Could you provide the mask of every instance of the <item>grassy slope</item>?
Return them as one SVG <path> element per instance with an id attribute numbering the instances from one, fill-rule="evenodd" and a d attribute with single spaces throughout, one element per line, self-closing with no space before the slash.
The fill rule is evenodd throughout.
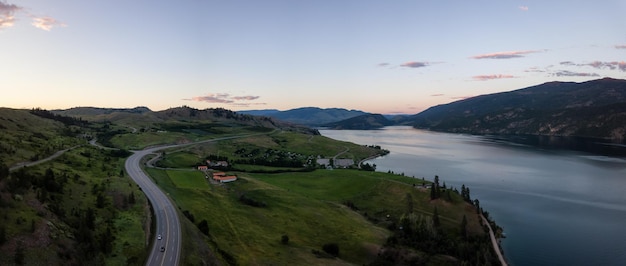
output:
<path id="1" fill-rule="evenodd" d="M 241 177 L 238 181 L 227 186 L 209 185 L 202 174 L 198 172 L 174 171 L 165 171 L 150 169 L 149 172 L 172 197 L 182 210 L 189 210 L 194 216 L 197 223 L 204 219 L 208 221 L 212 239 L 223 250 L 235 257 L 238 263 L 246 265 L 251 264 L 293 264 L 305 261 L 322 265 L 333 263 L 344 264 L 340 261 L 316 260 L 310 249 L 321 249 L 322 244 L 334 242 L 339 244 L 342 250 L 341 259 L 358 263 L 366 263 L 374 254 L 367 247 L 382 243 L 388 234 L 384 229 L 376 227 L 363 218 L 346 207 L 334 201 L 314 199 L 259 180 L 251 176 Z M 238 197 L 244 193 L 249 197 L 267 204 L 265 208 L 252 207 L 239 202 Z M 280 240 L 284 233 L 290 237 L 289 245 L 281 245 Z"/>
<path id="2" fill-rule="evenodd" d="M 26 263 L 39 264 L 43 261 L 50 265 L 71 264 L 76 263 L 75 230 L 70 223 L 77 220 L 73 212 L 90 208 L 96 210 L 96 230 L 92 233 L 96 235 L 105 229 L 104 223 L 108 220 L 112 223 L 116 239 L 112 242 L 113 250 L 111 254 L 97 258 L 111 265 L 134 264 L 142 264 L 146 253 L 146 235 L 144 229 L 147 201 L 140 190 L 128 178 L 119 176 L 125 159 L 110 157 L 103 151 L 90 146 L 86 146 L 68 152 L 56 160 L 28 168 L 28 172 L 36 176 L 43 176 L 46 169 L 51 169 L 57 178 L 65 173 L 69 177 L 62 193 L 50 193 L 47 200 L 42 203 L 37 196 L 41 189 L 31 188 L 18 194 L 5 191 L 1 193 L 6 205 L 3 209 L 3 215 L 0 220 L 6 226 L 8 242 L 0 247 L 3 254 L 11 254 L 0 259 L 0 265 L 11 265 L 17 242 L 21 241 L 25 243 Z M 95 208 L 96 197 L 93 193 L 94 186 L 104 187 L 105 208 Z M 124 197 L 130 195 L 131 191 L 135 196 L 135 204 L 124 205 Z M 58 205 L 63 210 L 64 216 L 50 209 L 50 205 Z M 19 195 L 25 200 L 15 200 L 15 196 L 11 199 L 10 194 Z M 35 233 L 32 233 L 31 220 L 35 222 Z M 67 254 L 73 258 L 68 261 L 62 254 Z M 27 222 L 16 223 L 20 219 Z"/>
<path id="3" fill-rule="evenodd" d="M 79 143 L 85 143 L 73 137 L 69 137 L 62 134 L 65 128 L 62 123 L 48 119 L 44 119 L 34 115 L 27 110 L 0 108 L 0 161 L 4 161 L 8 166 L 12 166 L 20 162 L 29 161 L 34 158 L 42 158 L 52 154 L 56 151 L 71 147 Z"/>
<path id="4" fill-rule="evenodd" d="M 406 194 L 410 192 L 415 202 L 415 212 L 431 217 L 434 206 L 438 206 L 443 226 L 451 230 L 457 228 L 464 214 L 468 217 L 471 233 L 483 234 L 472 208 L 455 195 L 453 202 L 430 201 L 428 191 L 412 187 L 414 179 L 391 174 L 350 170 L 320 170 L 304 173 L 264 174 L 240 174 L 239 181 L 223 185 L 210 185 L 201 172 L 148 169 L 149 173 L 172 197 L 182 210 L 187 210 L 194 215 L 196 225 L 204 218 L 209 224 L 211 239 L 205 239 L 207 244 L 216 243 L 214 250 L 220 249 L 233 256 L 239 264 L 299 264 L 303 263 L 324 265 L 333 264 L 363 264 L 372 261 L 390 233 L 384 228 L 387 215 L 398 216 L 406 211 Z M 320 250 L 325 243 L 337 243 L 340 248 L 339 260 L 317 259 L 311 250 Z M 243 194 L 257 201 L 266 203 L 267 207 L 261 208 L 244 205 L 238 198 Z M 350 200 L 361 210 L 356 212 L 341 204 Z M 281 245 L 280 236 L 289 235 L 289 245 Z M 378 221 L 378 226 L 370 221 Z"/>
<path id="5" fill-rule="evenodd" d="M 253 137 L 241 138 L 190 146 L 182 152 L 167 152 L 165 158 L 159 162 L 159 165 L 165 167 L 192 167 L 202 162 L 202 159 L 208 155 L 218 155 L 228 157 L 230 161 L 245 158 L 235 154 L 235 151 L 242 148 L 250 150 L 254 148 L 265 149 L 283 150 L 315 157 L 320 156 L 325 158 L 329 158 L 335 155 L 340 154 L 339 158 L 348 158 L 357 161 L 377 154 L 378 150 L 373 149 L 352 143 L 334 140 L 323 136 L 315 135 L 308 135 L 290 132 L 279 132 L 266 135 L 258 135 Z M 256 166 L 243 166 L 236 166 L 250 170 L 274 170 L 276 168 Z"/>

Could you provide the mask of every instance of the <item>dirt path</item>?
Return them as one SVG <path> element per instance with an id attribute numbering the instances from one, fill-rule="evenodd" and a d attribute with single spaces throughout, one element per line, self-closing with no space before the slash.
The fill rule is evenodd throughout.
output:
<path id="1" fill-rule="evenodd" d="M 52 160 L 60 156 L 64 153 L 68 151 L 76 148 L 82 145 L 77 145 L 70 148 L 58 151 L 52 155 L 46 158 L 40 160 L 29 162 L 22 162 L 15 165 L 9 168 L 9 171 L 14 171 L 22 167 L 28 167 L 42 163 Z"/>
<path id="2" fill-rule="evenodd" d="M 345 147 L 345 150 L 340 152 L 333 157 L 333 158 L 331 159 L 336 160 L 337 157 L 343 154 L 348 152 L 350 150 L 349 147 Z"/>
<path id="3" fill-rule="evenodd" d="M 488 220 L 481 214 L 481 218 L 483 219 L 484 223 L 488 225 L 490 237 L 492 242 L 493 248 L 497 255 L 500 261 L 501 265 L 506 266 L 508 265 L 505 260 L 500 250 L 497 240 L 493 231 L 490 225 Z"/>

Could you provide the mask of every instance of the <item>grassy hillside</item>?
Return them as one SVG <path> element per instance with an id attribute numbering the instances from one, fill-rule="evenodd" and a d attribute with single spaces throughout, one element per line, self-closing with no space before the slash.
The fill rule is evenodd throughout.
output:
<path id="1" fill-rule="evenodd" d="M 186 143 L 228 136 L 250 136 L 186 146 L 163 152 L 158 164 L 169 169 L 146 169 L 157 183 L 169 194 L 179 207 L 183 225 L 184 265 L 263 265 L 278 264 L 347 265 L 364 264 L 381 265 L 414 263 L 432 265 L 467 263 L 492 264 L 493 259 L 484 230 L 478 221 L 476 207 L 457 193 L 442 188 L 442 194 L 433 199 L 423 181 L 397 175 L 352 169 L 316 170 L 315 158 L 346 158 L 355 161 L 386 153 L 382 149 L 333 140 L 310 132 L 238 123 L 239 119 L 215 121 L 170 120 L 139 128 L 108 121 L 86 123 L 80 119 L 62 117 L 45 111 L 5 109 L 0 111 L 3 129 L 0 143 L 8 148 L 1 150 L 0 156 L 13 164 L 0 163 L 0 261 L 0 265 L 24 264 L 79 265 L 143 265 L 152 236 L 149 206 L 143 194 L 124 173 L 123 164 L 129 149 L 168 143 Z M 226 159 L 231 164 L 223 169 L 239 177 L 235 183 L 211 184 L 204 174 L 194 168 L 208 158 Z M 8 168 L 16 162 L 33 160 L 70 147 L 66 152 L 52 160 L 28 167 L 17 167 L 9 173 Z M 86 139 L 96 134 L 103 145 L 125 148 L 121 150 L 104 149 L 87 144 Z"/>
<path id="2" fill-rule="evenodd" d="M 430 182 L 393 174 L 354 170 L 313 170 L 293 172 L 299 168 L 258 166 L 260 158 L 274 154 L 281 150 L 289 151 L 292 156 L 330 157 L 337 155 L 357 161 L 381 153 L 379 149 L 337 141 L 320 136 L 312 136 L 289 132 L 280 132 L 270 134 L 191 146 L 184 149 L 167 151 L 158 165 L 171 170 L 147 169 L 156 182 L 171 196 L 188 219 L 187 237 L 195 240 L 196 245 L 183 248 L 197 252 L 199 242 L 204 242 L 203 252 L 229 264 L 308 264 L 317 265 L 422 263 L 431 265 L 454 264 L 463 261 L 481 261 L 486 264 L 494 263 L 489 243 L 475 207 L 450 188 L 444 189 L 441 196 L 432 201 L 429 189 L 422 186 Z M 210 154 L 235 163 L 225 170 L 238 176 L 238 181 L 226 184 L 215 184 L 194 168 Z M 336 244 L 341 251 L 337 259 L 323 251 L 323 245 Z M 185 253 L 186 263 L 199 263 L 203 259 L 191 253 Z M 245 167 L 235 162 L 253 155 L 257 160 L 247 160 Z M 199 228 L 204 219 L 209 232 L 204 236 Z M 465 218 L 467 224 L 463 235 L 459 229 Z M 280 243 L 284 235 L 289 238 L 289 244 Z M 441 223 L 437 226 L 433 226 L 434 215 Z M 420 246 L 412 242 L 422 238 Z M 401 228 L 415 228 L 411 232 Z"/>
<path id="3" fill-rule="evenodd" d="M 58 150 L 66 149 L 85 142 L 86 141 L 76 137 L 84 132 L 80 127 L 72 126 L 67 126 L 60 122 L 50 119 L 46 119 L 32 114 L 30 110 L 22 110 L 16 109 L 0 108 L 0 162 L 3 162 L 10 167 L 16 165 L 21 162 L 36 160 L 51 155 Z"/>
<path id="4" fill-rule="evenodd" d="M 11 265 L 16 262 L 16 254 L 23 254 L 22 263 L 29 265 L 38 265 L 44 263 L 48 265 L 81 265 L 105 263 L 109 265 L 141 265 L 146 254 L 147 237 L 146 232 L 147 202 L 142 193 L 132 181 L 124 175 L 122 170 L 124 159 L 109 151 L 101 150 L 91 146 L 84 146 L 67 152 L 55 160 L 35 166 L 20 169 L 13 172 L 7 178 L 0 180 L 0 208 L 2 212 L 0 219 L 0 230 L 4 235 L 4 239 L 0 238 L 0 251 L 7 256 L 0 256 L 0 265 Z"/>
<path id="5" fill-rule="evenodd" d="M 208 224 L 208 235 L 202 237 L 206 246 L 213 250 L 221 260 L 230 264 L 253 265 L 291 265 L 295 264 L 320 265 L 360 265 L 385 261 L 378 255 L 384 250 L 399 249 L 397 244 L 389 243 L 388 239 L 399 237 L 398 227 L 406 217 L 417 217 L 429 222 L 432 218 L 436 206 L 441 223 L 441 234 L 451 239 L 460 238 L 458 229 L 465 215 L 468 222 L 467 230 L 470 236 L 483 237 L 484 233 L 474 207 L 462 200 L 458 194 L 453 194 L 450 200 L 430 200 L 428 189 L 413 186 L 415 179 L 391 174 L 351 170 L 320 170 L 305 173 L 253 174 L 238 173 L 239 178 L 236 182 L 225 184 L 211 184 L 200 171 L 163 170 L 149 169 L 149 173 L 162 188 L 170 195 L 192 223 L 199 225 L 204 219 Z M 443 263 L 454 264 L 458 261 L 445 255 L 455 255 L 405 247 L 414 259 L 433 265 Z M 339 254 L 336 259 L 322 251 L 325 244 L 336 244 L 339 248 Z M 202 259 L 186 253 L 186 263 L 196 263 Z M 288 237 L 288 244 L 280 242 L 284 235 Z M 410 199 L 413 209 L 409 213 L 407 205 Z M 260 203 L 250 205 L 250 201 Z"/>

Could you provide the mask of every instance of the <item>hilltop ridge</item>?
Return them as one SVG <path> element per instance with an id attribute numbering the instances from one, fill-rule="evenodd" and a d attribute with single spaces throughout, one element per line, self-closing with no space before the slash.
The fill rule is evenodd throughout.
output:
<path id="1" fill-rule="evenodd" d="M 513 91 L 483 95 L 432 107 L 420 113 L 405 119 L 402 123 L 419 128 L 439 131 L 478 134 L 520 134 L 588 137 L 610 139 L 624 139 L 626 135 L 626 80 L 605 78 L 578 83 L 570 82 L 550 82 Z"/>

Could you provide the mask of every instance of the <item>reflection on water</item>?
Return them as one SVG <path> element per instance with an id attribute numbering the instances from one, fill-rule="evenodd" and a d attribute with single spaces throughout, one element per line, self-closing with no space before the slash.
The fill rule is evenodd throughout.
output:
<path id="1" fill-rule="evenodd" d="M 370 131 L 349 131 L 321 130 L 322 135 L 366 145 L 375 144 L 391 151 L 390 155 L 373 160 L 379 171 L 392 171 L 419 178 L 424 177 L 431 180 L 437 174 L 449 186 L 459 187 L 464 184 L 470 188 L 472 197 L 480 200 L 481 204 L 505 230 L 507 237 L 502 243 L 507 259 L 514 265 L 622 265 L 626 258 L 626 208 L 626 146 L 621 143 L 603 143 L 597 140 L 574 138 L 523 136 L 477 136 L 429 132 L 406 127 L 389 127 L 382 130 Z"/>

